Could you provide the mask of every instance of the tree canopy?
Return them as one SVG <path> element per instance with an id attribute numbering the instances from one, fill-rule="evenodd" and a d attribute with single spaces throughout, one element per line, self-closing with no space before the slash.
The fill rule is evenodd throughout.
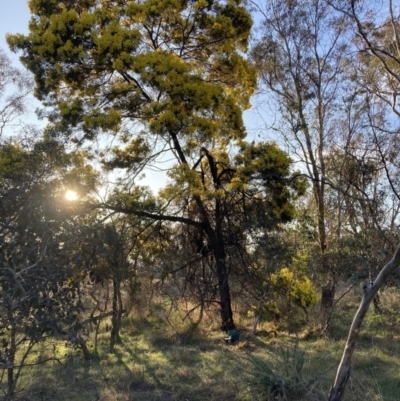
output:
<path id="1" fill-rule="evenodd" d="M 363 2 L 335 0 L 268 0 L 264 3 L 221 0 L 30 0 L 29 33 L 6 36 L 12 51 L 20 53 L 22 62 L 34 76 L 34 93 L 44 107 L 37 113 L 48 122 L 43 132 L 21 123 L 18 132 L 12 122 L 25 111 L 25 98 L 33 88 L 30 76 L 12 67 L 6 56 L 0 52 L 0 99 L 0 179 L 0 320 L 11 328 L 0 335 L 7 342 L 0 354 L 0 363 L 8 364 L 8 398 L 12 399 L 19 373 L 13 367 L 20 338 L 33 346 L 49 330 L 79 347 L 88 359 L 91 355 L 81 334 L 86 325 L 96 325 L 94 353 L 101 319 L 111 317 L 111 352 L 117 345 L 125 311 L 141 296 L 151 298 L 154 291 L 169 297 L 170 308 L 185 299 L 187 315 L 195 327 L 204 315 L 205 308 L 219 312 L 220 327 L 227 333 L 238 328 L 232 300 L 241 298 L 241 312 L 254 315 L 253 334 L 261 318 L 284 321 L 289 332 L 297 321 L 308 324 L 308 309 L 318 302 L 317 289 L 321 292 L 321 333 L 328 334 L 342 281 L 355 283 L 362 277 L 368 277 L 366 311 L 377 290 L 372 282 L 379 266 L 386 262 L 398 235 L 400 205 L 398 141 L 399 23 L 391 0 L 384 20 Z M 257 89 L 274 113 L 272 125 L 277 142 L 249 140 L 242 117 Z M 153 169 L 164 183 L 157 193 L 140 180 Z M 75 201 L 65 202 L 66 189 L 77 192 Z M 114 178 L 114 183 L 106 188 L 106 174 Z M 18 92 L 8 95 L 7 86 L 15 86 Z M 249 52 L 251 32 L 256 34 Z M 14 127 L 13 137 L 4 132 Z M 258 30 L 252 30 L 254 15 Z"/>
<path id="2" fill-rule="evenodd" d="M 180 222 L 197 228 L 205 235 L 208 246 L 214 257 L 220 295 L 222 328 L 234 328 L 228 281 L 227 246 L 234 243 L 233 237 L 239 233 L 243 236 L 248 219 L 270 230 L 294 217 L 293 200 L 305 190 L 301 176 L 291 176 L 290 159 L 274 145 L 257 145 L 244 142 L 246 134 L 240 113 L 249 106 L 249 99 L 255 88 L 256 78 L 255 69 L 243 56 L 247 49 L 252 20 L 247 10 L 237 1 L 147 1 L 139 3 L 131 1 L 96 1 L 52 2 L 33 0 L 29 2 L 31 10 L 30 35 L 8 35 L 11 50 L 22 51 L 21 61 L 34 73 L 36 85 L 35 94 L 47 107 L 50 124 L 47 130 L 49 136 L 65 135 L 79 143 L 97 138 L 101 132 L 109 132 L 118 139 L 110 152 L 102 154 L 105 168 L 125 170 L 130 178 L 105 203 L 96 206 L 115 212 L 133 214 L 158 221 Z M 167 154 L 174 159 L 168 166 L 169 182 L 157 199 L 143 188 L 134 185 L 134 180 L 145 167 L 156 163 Z M 235 146 L 240 153 L 234 160 L 229 154 L 229 146 Z"/>

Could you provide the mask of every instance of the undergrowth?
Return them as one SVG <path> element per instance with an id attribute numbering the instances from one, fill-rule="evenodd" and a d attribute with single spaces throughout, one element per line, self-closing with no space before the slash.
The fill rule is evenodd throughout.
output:
<path id="1" fill-rule="evenodd" d="M 227 345 L 222 340 L 223 336 L 210 318 L 206 318 L 201 325 L 195 325 L 179 313 L 172 313 L 161 307 L 146 317 L 135 315 L 124 317 L 120 342 L 113 353 L 109 353 L 109 322 L 102 322 L 97 342 L 97 356 L 85 362 L 80 354 L 63 342 L 50 340 L 39 345 L 31 355 L 21 377 L 16 398 L 24 396 L 33 401 L 150 401 L 154 400 L 173 401 L 326 401 L 344 345 L 348 328 L 357 303 L 350 307 L 352 300 L 348 299 L 338 306 L 334 317 L 330 336 L 322 338 L 308 334 L 310 327 L 296 334 L 275 330 L 271 324 L 264 323 L 260 325 L 257 336 L 245 346 L 243 341 L 235 345 Z M 400 384 L 400 333 L 394 299 L 398 300 L 397 294 L 387 294 L 388 300 L 383 299 L 382 314 L 376 314 L 371 311 L 367 316 L 356 351 L 355 367 L 345 395 L 346 401 L 397 401 Z M 240 326 L 242 341 L 246 336 L 253 323 L 242 318 Z M 93 350 L 94 337 L 92 332 L 88 338 L 89 349 Z M 0 389 L 4 389 L 6 379 L 4 374 Z"/>

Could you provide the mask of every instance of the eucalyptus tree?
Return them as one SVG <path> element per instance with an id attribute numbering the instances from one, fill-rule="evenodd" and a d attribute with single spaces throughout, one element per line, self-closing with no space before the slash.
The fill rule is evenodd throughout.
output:
<path id="1" fill-rule="evenodd" d="M 33 81 L 31 75 L 13 66 L 11 61 L 4 51 L 5 50 L 0 49 L 0 131 L 0 139 L 16 131 L 16 127 L 19 123 L 17 118 L 21 116 L 27 111 L 28 99 L 29 95 L 32 94 L 33 88 Z"/>
<path id="2" fill-rule="evenodd" d="M 389 216 L 389 224 L 381 228 L 388 230 L 395 238 L 397 237 L 399 189 L 398 174 L 399 161 L 398 156 L 399 110 L 398 101 L 400 78 L 400 53 L 399 18 L 396 6 L 392 0 L 373 3 L 355 1 L 329 0 L 330 4 L 347 18 L 353 29 L 353 39 L 358 51 L 358 58 L 355 63 L 355 71 L 354 78 L 365 93 L 368 100 L 368 106 L 369 128 L 372 133 L 371 137 L 374 145 L 373 152 L 376 156 L 374 163 L 378 163 L 387 180 L 385 192 L 393 196 L 392 210 Z M 330 390 L 329 401 L 339 401 L 343 399 L 345 390 L 354 365 L 353 356 L 362 323 L 368 311 L 370 304 L 380 289 L 399 266 L 399 247 L 397 247 L 392 258 L 369 283 L 363 286 L 364 294 L 358 310 L 351 325 L 341 361 L 338 368 L 334 384 Z M 394 239 L 391 244 L 394 249 Z M 390 237 L 385 235 L 386 240 Z"/>
<path id="3" fill-rule="evenodd" d="M 371 135 L 374 141 L 376 153 L 384 170 L 393 195 L 399 200 L 399 183 L 397 178 L 398 174 L 399 161 L 397 156 L 399 145 L 398 140 L 400 111 L 398 97 L 400 93 L 400 21 L 396 5 L 392 0 L 384 0 L 375 4 L 354 1 L 346 2 L 339 0 L 330 0 L 331 5 L 345 17 L 352 29 L 353 40 L 356 50 L 357 58 L 353 60 L 354 70 L 353 78 L 368 99 L 368 112 Z"/>
<path id="4" fill-rule="evenodd" d="M 354 36 L 353 40 L 357 48 L 360 62 L 357 69 L 359 82 L 366 91 L 388 105 L 399 118 L 400 114 L 398 99 L 400 80 L 400 21 L 396 4 L 391 0 L 383 0 L 375 3 L 361 2 L 356 1 L 328 0 L 332 7 L 342 13 L 351 25 Z"/>
<path id="5" fill-rule="evenodd" d="M 270 0 L 265 3 L 252 2 L 261 17 L 260 35 L 252 51 L 253 58 L 259 74 L 260 91 L 272 97 L 269 103 L 278 117 L 273 128 L 280 134 L 294 159 L 302 163 L 304 172 L 311 181 L 313 196 L 317 212 L 318 237 L 323 277 L 321 304 L 323 315 L 327 316 L 333 303 L 338 277 L 334 268 L 330 265 L 328 255 L 330 237 L 327 227 L 327 185 L 329 178 L 326 163 L 326 158 L 331 146 L 338 142 L 344 147 L 352 132 L 346 129 L 342 132 L 338 121 L 344 120 L 345 99 L 353 95 L 354 87 L 346 74 L 348 41 L 346 36 L 347 28 L 347 20 L 339 13 L 334 11 L 325 0 L 315 0 L 281 1 Z"/>
<path id="6" fill-rule="evenodd" d="M 8 35 L 8 42 L 13 51 L 22 50 L 21 61 L 34 73 L 36 84 L 35 94 L 47 107 L 53 133 L 62 132 L 77 142 L 92 141 L 104 132 L 112 134 L 117 145 L 104 155 L 104 163 L 109 168 L 117 168 L 127 173 L 125 184 L 104 205 L 96 205 L 112 211 L 132 214 L 157 220 L 189 225 L 202 231 L 212 247 L 218 287 L 222 326 L 225 330 L 234 327 L 226 261 L 226 238 L 222 226 L 226 220 L 222 212 L 225 196 L 223 183 L 233 181 L 235 173 L 228 161 L 228 145 L 240 144 L 246 135 L 241 116 L 241 111 L 249 106 L 249 98 L 255 87 L 255 70 L 242 56 L 246 52 L 252 21 L 249 14 L 239 1 L 169 0 L 136 2 L 128 0 L 103 1 L 99 0 L 59 1 L 31 0 L 29 4 L 32 14 L 28 35 Z M 161 168 L 167 165 L 170 184 L 157 199 L 137 185 L 135 179 L 149 166 Z M 203 164 L 210 177 L 204 186 L 201 171 Z M 281 182 L 289 178 L 284 174 Z"/>

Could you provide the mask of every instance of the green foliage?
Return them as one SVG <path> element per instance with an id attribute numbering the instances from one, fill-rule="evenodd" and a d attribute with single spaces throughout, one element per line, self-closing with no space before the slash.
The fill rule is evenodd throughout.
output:
<path id="1" fill-rule="evenodd" d="M 139 216 L 146 220 L 178 222 L 190 225 L 199 249 L 208 249 L 203 256 L 216 265 L 214 272 L 224 316 L 222 321 L 232 325 L 229 286 L 225 283 L 229 268 L 246 269 L 245 259 L 226 256 L 243 253 L 250 233 L 259 230 L 272 230 L 295 217 L 295 200 L 305 191 L 305 182 L 291 171 L 291 160 L 274 144 L 248 144 L 243 141 L 246 135 L 242 119 L 242 111 L 247 108 L 256 84 L 255 68 L 245 59 L 252 21 L 247 9 L 239 1 L 173 0 L 148 0 L 139 3 L 114 1 L 86 0 L 48 3 L 43 0 L 30 0 L 32 15 L 28 35 L 9 35 L 7 40 L 12 50 L 22 52 L 21 60 L 34 75 L 36 82 L 35 94 L 48 108 L 50 125 L 47 135 L 57 137 L 62 133 L 78 143 L 97 138 L 101 132 L 111 133 L 113 142 L 109 154 L 101 153 L 103 165 L 108 169 L 122 169 L 126 174 L 106 202 L 110 210 Z M 156 198 L 147 188 L 137 186 L 135 180 L 146 167 L 161 166 L 169 156 L 173 159 L 167 166 L 169 181 Z M 227 150 L 232 144 L 243 156 L 232 157 Z M 207 283 L 208 291 L 214 291 Z"/>
<path id="2" fill-rule="evenodd" d="M 51 120 L 67 129 L 77 126 L 82 128 L 87 138 L 92 139 L 98 130 L 117 131 L 124 120 L 140 119 L 154 134 L 187 136 L 196 133 L 203 141 L 223 135 L 227 138 L 244 138 L 244 132 L 240 109 L 247 106 L 255 85 L 255 70 L 241 57 L 241 52 L 246 51 L 252 21 L 246 10 L 236 2 L 210 2 L 199 0 L 189 2 L 148 0 L 139 4 L 132 2 L 123 5 L 119 2 L 86 1 L 54 3 L 50 6 L 46 0 L 33 0 L 29 2 L 33 16 L 29 25 L 30 34 L 26 36 L 20 34 L 7 36 L 11 49 L 23 51 L 21 60 L 35 75 L 37 96 L 49 105 L 57 106 L 58 111 L 52 110 Z"/>
<path id="3" fill-rule="evenodd" d="M 238 166 L 237 174 L 241 182 L 249 188 L 249 192 L 259 191 L 260 186 L 265 189 L 266 199 L 273 216 L 280 222 L 287 222 L 291 220 L 295 217 L 295 210 L 294 201 L 304 194 L 307 187 L 306 180 L 301 176 L 299 172 L 291 172 L 292 161 L 285 152 L 280 149 L 275 143 L 265 143 L 251 144 L 242 142 L 240 152 L 234 157 Z"/>
<path id="4" fill-rule="evenodd" d="M 271 275 L 271 280 L 275 292 L 283 296 L 289 301 L 294 303 L 304 309 L 314 305 L 318 302 L 318 294 L 312 282 L 305 276 L 299 276 L 294 273 L 296 272 L 291 271 L 287 268 L 283 268 L 277 273 Z"/>
<path id="5" fill-rule="evenodd" d="M 257 399 L 279 400 L 279 399 L 291 401 L 308 400 L 306 401 L 324 399 L 322 395 L 315 388 L 316 377 L 311 377 L 306 373 L 307 357 L 306 353 L 300 345 L 300 341 L 297 339 L 288 345 L 277 345 L 273 359 L 269 360 L 258 358 L 253 358 L 254 368 L 253 376 L 251 380 L 252 387 L 256 390 L 257 395 Z"/>
<path id="6" fill-rule="evenodd" d="M 84 187 L 86 182 L 93 186 L 95 179 L 90 168 L 85 166 L 79 154 L 67 154 L 60 144 L 48 139 L 41 140 L 28 145 L 22 141 L 18 143 L 14 138 L 13 142 L 0 142 L 0 326 L 6 329 L 0 333 L 1 348 L 0 355 L 8 370 L 8 385 L 7 396 L 11 398 L 15 390 L 21 370 L 25 364 L 25 360 L 35 344 L 51 333 L 57 335 L 69 330 L 74 325 L 83 306 L 80 299 L 79 286 L 85 274 L 85 268 L 91 263 L 87 243 L 83 240 L 86 226 L 74 214 L 73 210 L 64 199 L 65 185 L 75 184 Z M 21 347 L 23 352 L 16 360 L 16 354 Z"/>

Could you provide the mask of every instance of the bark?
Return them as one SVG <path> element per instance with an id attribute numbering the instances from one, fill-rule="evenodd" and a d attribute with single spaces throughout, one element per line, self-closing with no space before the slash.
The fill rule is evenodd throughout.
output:
<path id="1" fill-rule="evenodd" d="M 323 328 L 321 334 L 325 334 L 329 331 L 330 327 L 330 323 L 334 306 L 334 299 L 336 292 L 336 281 L 333 276 L 330 281 L 322 288 L 321 297 L 321 319 Z"/>
<path id="2" fill-rule="evenodd" d="M 351 326 L 340 364 L 338 368 L 334 384 L 330 392 L 329 401 L 340 401 L 342 400 L 347 383 L 350 377 L 353 366 L 353 355 L 361 326 L 371 303 L 386 280 L 400 265 L 400 244 L 396 250 L 392 260 L 385 265 L 380 272 L 375 280 L 372 284 L 364 286 L 364 294 L 358 310 L 355 315 Z"/>
<path id="3" fill-rule="evenodd" d="M 116 343 L 120 341 L 119 333 L 121 325 L 122 307 L 122 300 L 120 288 L 120 281 L 117 279 L 113 279 L 113 290 L 112 313 L 113 311 L 112 318 L 112 324 L 110 340 L 110 351 L 112 352 Z"/>
<path id="4" fill-rule="evenodd" d="M 15 380 L 14 373 L 15 354 L 16 348 L 16 334 L 17 336 L 15 317 L 12 302 L 10 299 L 10 304 L 7 311 L 8 315 L 8 319 L 11 325 L 9 351 L 7 357 L 7 363 L 8 367 L 7 372 L 7 394 L 5 398 L 5 401 L 12 400 L 14 394 L 16 382 Z"/>
<path id="5" fill-rule="evenodd" d="M 202 227 L 209 240 L 210 244 L 213 244 L 213 252 L 215 260 L 218 283 L 218 288 L 220 299 L 221 328 L 224 332 L 235 329 L 231 304 L 231 300 L 229 284 L 228 272 L 226 264 L 226 253 L 223 229 L 223 221 L 224 211 L 219 198 L 215 199 L 215 212 L 214 210 L 215 226 L 212 225 L 205 207 L 201 199 L 197 196 L 196 203 L 203 217 Z M 202 148 L 203 154 L 207 157 L 215 189 L 221 189 L 221 181 L 217 173 L 217 167 L 214 159 L 206 148 Z"/>
<path id="6" fill-rule="evenodd" d="M 226 260 L 223 249 L 218 249 L 219 247 L 223 248 L 223 245 L 218 245 L 214 253 L 216 261 L 216 267 L 218 279 L 218 286 L 220 298 L 221 329 L 224 331 L 235 330 L 235 327 L 233 318 L 233 314 L 231 306 L 231 301 L 229 284 L 228 279 L 228 274 L 226 266 Z"/>

